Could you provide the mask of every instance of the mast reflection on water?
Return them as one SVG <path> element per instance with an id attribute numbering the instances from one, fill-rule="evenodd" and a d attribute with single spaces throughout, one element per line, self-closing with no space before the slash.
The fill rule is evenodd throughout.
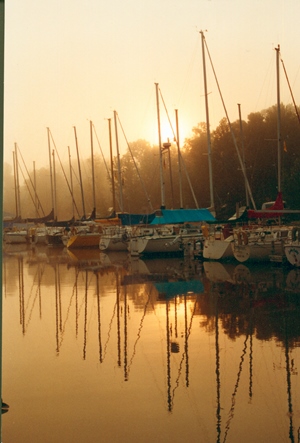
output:
<path id="1" fill-rule="evenodd" d="M 105 441 L 132 441 L 133 437 L 139 441 L 194 441 L 238 442 L 267 441 L 298 441 L 300 421 L 299 378 L 298 372 L 300 333 L 299 277 L 297 271 L 267 265 L 264 269 L 247 266 L 173 258 L 140 260 L 123 254 L 107 255 L 94 250 L 70 252 L 63 248 L 10 248 L 4 251 L 3 273 L 4 293 L 3 393 L 10 407 L 3 424 L 3 441 L 34 441 L 71 441 L 95 441 L 105 435 Z M 24 412 L 28 398 L 40 425 L 28 430 L 28 417 Z"/>

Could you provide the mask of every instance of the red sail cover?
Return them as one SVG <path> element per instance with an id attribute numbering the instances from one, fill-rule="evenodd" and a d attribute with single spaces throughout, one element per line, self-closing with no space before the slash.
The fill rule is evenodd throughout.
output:
<path id="1" fill-rule="evenodd" d="M 282 197 L 282 192 L 278 192 L 277 197 L 275 202 L 272 206 L 267 209 L 261 210 L 249 210 L 247 211 L 248 215 L 248 218 L 272 218 L 279 217 L 283 215 L 284 205 Z M 281 212 L 276 212 L 279 211 Z"/>

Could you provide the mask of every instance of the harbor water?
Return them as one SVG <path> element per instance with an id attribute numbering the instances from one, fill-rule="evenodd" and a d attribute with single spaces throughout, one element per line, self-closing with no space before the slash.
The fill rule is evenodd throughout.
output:
<path id="1" fill-rule="evenodd" d="M 7 443 L 41 443 L 150 442 L 259 443 L 300 442 L 300 270 L 278 265 L 246 266 L 240 263 L 202 262 L 189 257 L 151 258 L 130 257 L 125 253 L 103 254 L 98 249 L 69 251 L 62 247 L 7 245 L 3 252 L 3 336 L 2 389 L 3 401 L 9 405 L 8 411 L 2 415 L 2 442 Z"/>

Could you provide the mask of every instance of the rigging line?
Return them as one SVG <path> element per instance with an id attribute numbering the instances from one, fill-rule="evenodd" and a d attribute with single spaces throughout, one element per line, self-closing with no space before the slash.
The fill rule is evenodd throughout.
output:
<path id="1" fill-rule="evenodd" d="M 285 337 L 284 341 L 285 347 L 285 355 L 286 373 L 287 389 L 288 401 L 288 405 L 289 427 L 289 437 L 292 443 L 296 442 L 295 441 L 294 436 L 293 413 L 292 395 L 291 386 L 291 379 L 290 358 L 289 353 L 288 326 L 286 316 L 285 314 L 283 319 L 284 325 Z"/>
<path id="2" fill-rule="evenodd" d="M 96 280 L 96 288 L 97 306 L 97 310 L 98 328 L 98 332 L 99 352 L 99 360 L 101 364 L 103 361 L 102 354 L 103 356 L 102 349 L 101 328 L 102 324 L 101 319 L 101 308 L 100 299 L 101 301 L 100 292 L 100 281 L 99 274 L 97 273 L 95 274 Z"/>
<path id="3" fill-rule="evenodd" d="M 67 306 L 66 316 L 63 325 L 62 325 L 60 341 L 59 346 L 60 348 L 63 342 L 64 336 L 64 334 L 66 326 L 69 316 L 70 311 L 72 304 L 73 299 L 75 295 L 75 291 L 73 290 L 69 303 L 68 308 Z"/>
<path id="4" fill-rule="evenodd" d="M 114 306 L 113 313 L 113 314 L 110 321 L 108 329 L 107 339 L 104 345 L 103 357 L 102 362 L 104 361 L 107 351 L 108 344 L 110 339 L 111 335 L 113 320 L 116 314 L 117 306 L 117 301 Z"/>
<path id="5" fill-rule="evenodd" d="M 94 124 L 93 125 L 94 131 L 97 141 L 98 145 L 100 149 L 103 160 L 108 177 L 110 184 L 112 187 L 113 189 L 113 179 L 110 172 L 109 168 L 105 159 L 103 151 L 99 140 L 96 131 Z M 119 198 L 120 197 L 116 196 L 117 201 L 119 206 L 120 206 Z M 106 119 L 109 120 L 111 119 Z M 113 163 L 113 160 L 112 161 Z"/>
<path id="6" fill-rule="evenodd" d="M 76 278 L 76 283 L 77 283 L 79 275 L 81 275 L 81 278 L 83 275 L 86 271 L 87 270 L 78 267 L 76 270 L 77 273 Z M 83 278 L 85 279 L 82 278 L 81 281 L 85 284 L 85 280 L 87 279 Z M 80 311 L 82 307 L 82 303 L 80 309 Z M 84 299 L 82 302 L 83 304 Z"/>
<path id="7" fill-rule="evenodd" d="M 256 205 L 255 204 L 250 186 L 247 177 L 245 169 L 245 166 L 242 160 L 240 152 L 238 148 L 235 136 L 232 127 L 225 104 L 223 97 L 216 74 L 214 67 L 206 41 L 205 39 L 204 41 L 207 52 L 211 65 L 214 75 L 217 86 L 219 93 L 223 106 L 224 111 L 226 116 L 229 127 L 236 150 L 236 151 L 241 167 L 245 179 L 247 190 L 248 188 L 249 195 L 254 209 L 256 209 Z"/>
<path id="8" fill-rule="evenodd" d="M 235 399 L 237 392 L 239 384 L 242 368 L 247 347 L 247 343 L 249 336 L 249 334 L 247 334 L 245 339 L 244 342 L 244 347 L 242 353 L 238 371 L 237 378 L 233 393 L 231 398 L 232 402 L 232 404 L 229 413 L 229 417 L 226 423 L 224 439 L 223 438 L 223 443 L 225 443 L 230 426 L 231 420 L 233 419 L 234 415 L 235 403 Z"/>
<path id="9" fill-rule="evenodd" d="M 184 102 L 182 97 L 184 96 L 182 95 L 186 95 L 187 86 L 190 80 L 191 76 L 193 72 L 197 54 L 198 54 L 199 48 L 199 38 L 197 38 L 195 42 L 195 45 L 192 53 L 191 58 L 187 66 L 187 68 L 182 89 L 179 95 L 179 101 Z"/>
<path id="10" fill-rule="evenodd" d="M 39 294 L 39 286 L 37 286 L 35 294 L 31 308 L 29 312 L 28 319 L 26 325 L 24 325 L 24 331 L 26 331 L 32 317 L 33 310 L 37 299 Z M 31 297 L 33 288 L 34 287 L 32 286 L 31 294 L 29 297 L 26 308 L 25 309 L 25 314 L 29 303 L 29 301 Z M 34 282 L 36 279 L 37 275 L 39 275 L 39 269 L 37 269 L 33 282 L 33 284 L 34 286 Z M 41 275 L 40 277 L 42 277 L 43 273 L 43 271 Z"/>
<path id="11" fill-rule="evenodd" d="M 74 206 L 76 209 L 78 216 L 79 218 L 80 216 L 79 211 L 76 204 L 69 182 L 66 176 L 66 174 L 63 167 L 59 154 L 55 143 L 51 132 L 49 128 L 48 128 L 51 138 L 52 141 L 56 152 L 58 157 L 61 168 L 64 176 L 70 193 Z"/>
<path id="12" fill-rule="evenodd" d="M 21 172 L 25 184 L 31 199 L 38 213 L 38 215 L 40 215 L 38 209 L 35 204 L 34 198 L 30 189 L 28 185 L 28 183 L 26 179 L 25 180 L 25 176 L 24 173 L 20 164 L 18 164 L 18 166 Z"/>
<path id="13" fill-rule="evenodd" d="M 300 118 L 299 114 L 295 101 L 294 97 L 289 80 L 288 75 L 287 77 L 287 72 L 285 68 L 284 62 L 283 62 L 282 58 L 280 58 L 281 60 L 284 71 L 288 85 L 291 95 L 291 96 L 295 110 L 298 120 L 299 124 L 300 122 Z"/>
<path id="14" fill-rule="evenodd" d="M 24 268 L 23 257 L 20 257 L 20 259 L 18 259 L 18 265 L 19 289 L 20 319 L 20 323 L 22 327 L 22 332 L 24 336 L 25 332 L 25 322 L 24 301 Z"/>
<path id="15" fill-rule="evenodd" d="M 183 363 L 185 358 L 187 358 L 187 342 L 189 337 L 191 333 L 191 329 L 194 316 L 196 309 L 197 303 L 197 299 L 194 304 L 194 306 L 190 321 L 190 324 L 187 330 L 186 339 L 186 343 L 184 352 L 182 354 L 181 360 L 179 364 L 178 375 L 175 381 L 175 386 L 172 391 L 172 408 L 173 410 L 173 406 L 175 394 L 176 389 L 179 387 L 179 380 L 181 375 L 182 367 Z M 188 384 L 187 382 L 187 386 L 188 388 Z"/>
<path id="16" fill-rule="evenodd" d="M 30 291 L 30 295 L 28 299 L 27 306 L 26 304 L 25 311 L 28 308 L 29 302 L 31 298 L 33 292 L 33 288 L 37 279 L 39 283 L 44 273 L 45 266 L 44 265 L 41 274 L 40 273 L 40 269 L 38 268 L 33 279 L 33 283 Z M 38 291 L 38 286 L 37 289 Z M 38 277 L 39 275 L 39 279 Z"/>
<path id="17" fill-rule="evenodd" d="M 16 148 L 17 148 L 23 162 L 23 164 L 25 168 L 29 179 L 35 194 L 36 200 L 37 198 L 38 203 L 41 208 L 43 214 L 45 217 L 45 214 L 40 200 L 36 191 L 36 189 L 30 175 L 25 163 L 24 159 L 20 150 L 19 146 L 16 143 Z M 38 208 L 36 208 L 37 210 L 38 212 Z"/>
<path id="18" fill-rule="evenodd" d="M 273 72 L 273 65 L 274 61 L 273 60 L 273 56 L 271 56 L 270 59 L 268 66 L 267 72 L 266 72 L 264 80 L 263 80 L 261 88 L 257 99 L 255 107 L 255 111 L 257 111 L 258 107 L 262 94 L 263 90 L 266 97 L 263 102 L 266 104 L 262 105 L 266 108 L 268 106 L 267 103 L 270 96 L 273 96 L 273 88 L 274 87 L 269 85 L 275 80 L 271 76 L 270 72 Z M 267 89 L 267 94 L 266 92 Z"/>
<path id="19" fill-rule="evenodd" d="M 142 186 L 148 203 L 150 207 L 151 211 L 153 211 L 153 207 L 149 196 L 147 192 L 146 188 L 138 169 L 135 158 L 134 157 L 128 141 L 126 136 L 122 125 L 120 121 L 119 115 L 117 115 L 118 121 L 119 123 L 127 145 L 129 151 L 133 161 L 136 170 Z"/>
<path id="20" fill-rule="evenodd" d="M 216 363 L 216 367 L 215 371 L 216 375 L 217 400 L 216 418 L 217 420 L 217 443 L 220 443 L 221 433 L 221 392 L 220 369 L 220 357 L 219 334 L 219 323 L 218 300 L 218 294 L 217 297 L 216 307 L 215 330 L 215 341 Z"/>
<path id="21" fill-rule="evenodd" d="M 36 303 L 36 301 L 38 298 L 39 292 L 39 288 L 37 287 L 35 294 L 30 311 L 29 312 L 28 319 L 26 325 L 24 327 L 24 331 L 27 331 L 27 329 L 31 320 L 34 307 Z"/>
<path id="22" fill-rule="evenodd" d="M 148 293 L 148 297 L 145 305 L 143 315 L 141 319 L 140 324 L 138 329 L 137 338 L 133 346 L 133 350 L 131 358 L 130 358 L 127 370 L 127 374 L 129 377 L 130 370 L 132 363 L 134 357 L 136 353 L 136 349 L 138 341 L 140 340 L 141 334 L 142 329 L 144 320 L 146 316 L 146 314 L 150 300 L 150 296 L 152 292 L 153 286 L 150 288 L 150 292 Z"/>
<path id="23" fill-rule="evenodd" d="M 180 151 L 179 149 L 180 160 L 181 159 L 189 186 L 193 197 L 196 208 L 199 209 L 199 207 L 193 188 L 188 174 L 184 160 Z M 178 149 L 179 142 L 177 139 L 174 129 L 170 120 L 170 118 L 167 110 L 166 105 L 161 92 L 161 89 L 159 88 L 160 95 L 165 109 L 170 126 L 173 134 L 173 138 L 176 143 Z"/>
<path id="24" fill-rule="evenodd" d="M 109 169 L 107 165 L 106 159 L 105 159 L 103 151 L 99 140 L 98 137 L 94 124 L 92 122 L 92 124 L 96 138 L 98 144 L 102 157 L 107 173 L 110 180 L 111 182 L 111 175 Z"/>

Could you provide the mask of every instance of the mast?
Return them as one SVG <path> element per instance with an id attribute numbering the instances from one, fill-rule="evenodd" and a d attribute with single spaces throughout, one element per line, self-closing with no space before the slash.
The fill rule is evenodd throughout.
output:
<path id="1" fill-rule="evenodd" d="M 17 143 L 15 143 L 15 170 L 16 184 L 16 188 L 17 202 L 18 212 L 17 216 L 21 216 L 21 206 L 20 193 L 19 174 L 18 155 L 18 150 Z"/>
<path id="2" fill-rule="evenodd" d="M 113 205 L 113 209 L 114 215 L 115 217 L 116 209 L 116 202 L 115 191 L 114 172 L 113 158 L 112 143 L 112 135 L 111 124 L 111 120 L 109 117 L 108 121 L 109 129 L 109 139 L 110 155 L 111 171 L 112 189 Z"/>
<path id="3" fill-rule="evenodd" d="M 96 203 L 95 184 L 95 180 L 94 165 L 94 161 L 93 142 L 93 124 L 91 120 L 90 122 L 90 129 L 91 147 L 91 155 L 92 173 L 92 179 L 93 197 L 93 209 L 92 213 L 94 214 L 94 218 L 96 215 Z"/>
<path id="4" fill-rule="evenodd" d="M 253 198 L 252 193 L 246 174 L 245 168 L 243 163 L 241 157 L 238 146 L 237 145 L 235 137 L 230 120 L 228 114 L 224 101 L 216 74 L 210 55 L 207 45 L 203 36 L 202 43 L 204 48 L 204 43 L 210 60 L 210 61 L 213 72 L 216 82 L 217 86 L 223 106 L 226 116 L 226 117 L 229 127 L 234 144 L 238 158 L 239 162 L 241 166 L 242 172 L 244 176 L 250 198 L 254 209 L 256 210 L 256 206 Z"/>
<path id="5" fill-rule="evenodd" d="M 180 204 L 180 209 L 184 208 L 183 207 L 182 185 L 182 181 L 181 164 L 180 144 L 179 139 L 179 133 L 178 114 L 178 109 L 175 109 L 176 127 L 176 138 L 177 144 L 178 158 L 178 162 L 179 180 L 179 184 Z"/>
<path id="6" fill-rule="evenodd" d="M 56 187 L 56 177 L 55 160 L 55 151 L 53 148 L 52 152 L 53 160 L 53 175 L 54 191 L 54 195 L 53 193 L 54 199 L 54 206 L 55 220 L 57 220 L 57 204 Z"/>
<path id="7" fill-rule="evenodd" d="M 210 199 L 211 210 L 214 214 L 215 211 L 214 196 L 213 190 L 212 169 L 212 161 L 211 144 L 210 125 L 209 116 L 208 103 L 207 80 L 206 73 L 205 50 L 204 43 L 205 39 L 203 31 L 200 31 L 202 43 L 202 52 L 203 66 L 204 88 L 205 99 L 206 119 L 207 141 L 208 156 L 209 176 Z"/>
<path id="8" fill-rule="evenodd" d="M 69 166 L 70 176 L 71 193 L 72 195 L 72 215 L 74 219 L 75 217 L 75 211 L 74 198 L 73 181 L 72 170 L 71 159 L 70 148 L 68 145 Z"/>
<path id="9" fill-rule="evenodd" d="M 39 216 L 38 211 L 38 205 L 36 189 L 36 176 L 35 161 L 33 161 L 33 177 L 34 189 L 35 195 L 34 202 L 36 213 L 36 217 L 38 217 Z"/>
<path id="10" fill-rule="evenodd" d="M 242 105 L 238 104 L 239 115 L 240 131 L 241 136 L 242 152 L 242 158 L 244 166 L 245 170 L 246 168 L 245 155 L 244 146 L 243 127 L 242 123 L 241 110 L 241 106 Z M 245 185 L 246 202 L 246 206 L 249 207 L 249 196 L 248 192 L 247 185 L 246 177 L 244 177 Z"/>
<path id="11" fill-rule="evenodd" d="M 20 214 L 19 213 L 18 193 L 17 187 L 16 170 L 16 160 L 15 155 L 16 157 L 15 151 L 13 151 L 13 158 L 14 176 L 14 180 L 15 198 L 16 216 L 16 218 L 18 218 Z"/>
<path id="12" fill-rule="evenodd" d="M 80 181 L 81 195 L 82 199 L 83 215 L 84 220 L 86 217 L 85 204 L 84 200 L 84 196 L 82 180 L 81 170 L 79 154 L 78 145 L 77 135 L 76 131 L 76 127 L 74 125 L 73 129 L 74 128 L 75 139 L 76 147 L 77 154 L 78 166 Z"/>
<path id="13" fill-rule="evenodd" d="M 50 130 L 47 126 L 48 149 L 49 159 L 50 181 L 51 195 L 52 208 L 53 212 L 54 210 L 54 194 L 53 181 L 52 164 L 51 153 L 51 149 L 50 144 L 51 146 L 50 139 Z M 56 214 L 54 211 L 54 219 L 56 219 Z"/>
<path id="14" fill-rule="evenodd" d="M 277 90 L 277 140 L 278 162 L 278 192 L 281 192 L 281 157 L 282 153 L 281 144 L 282 146 L 281 137 L 281 119 L 280 98 L 280 71 L 279 67 L 280 55 L 280 45 L 277 46 L 279 47 L 275 48 L 276 52 L 276 58 Z"/>
<path id="15" fill-rule="evenodd" d="M 156 91 L 156 98 L 157 112 L 158 128 L 159 148 L 160 168 L 160 172 L 161 192 L 161 209 L 165 209 L 165 186 L 163 170 L 163 165 L 162 156 L 163 152 L 161 140 L 161 134 L 160 119 L 159 98 L 158 87 L 158 83 L 155 83 Z"/>
<path id="16" fill-rule="evenodd" d="M 124 212 L 123 201 L 122 179 L 121 172 L 120 156 L 119 149 L 118 137 L 117 122 L 117 113 L 118 112 L 114 111 L 114 121 L 115 127 L 116 147 L 117 151 L 118 171 L 118 178 L 119 184 L 120 204 L 120 208 L 121 212 Z"/>

